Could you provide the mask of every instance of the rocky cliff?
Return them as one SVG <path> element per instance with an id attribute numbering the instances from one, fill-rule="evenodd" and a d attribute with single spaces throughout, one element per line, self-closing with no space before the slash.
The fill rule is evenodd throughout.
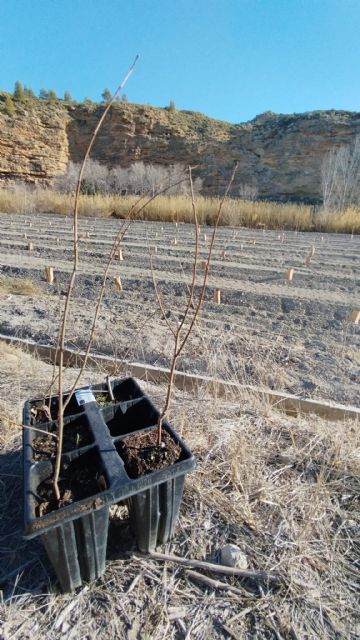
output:
<path id="1" fill-rule="evenodd" d="M 340 111 L 315 111 L 302 114 L 282 115 L 267 112 L 246 123 L 235 125 L 209 118 L 201 114 L 188 111 L 175 111 L 119 102 L 113 106 L 94 145 L 92 157 L 109 166 L 126 166 L 138 160 L 160 164 L 184 163 L 197 165 L 197 172 L 203 179 L 204 193 L 215 194 L 221 190 L 235 161 L 239 162 L 238 182 L 257 186 L 260 196 L 279 199 L 301 199 L 318 200 L 321 194 L 321 164 L 324 154 L 333 147 L 348 144 L 360 130 L 360 113 Z M 49 184 L 54 177 L 65 172 L 69 160 L 77 162 L 81 159 L 92 132 L 104 107 L 100 105 L 87 106 L 83 105 L 47 104 L 39 100 L 33 100 L 17 105 L 13 115 L 7 115 L 4 108 L 4 96 L 0 97 L 0 181 L 21 180 L 34 183 Z"/>

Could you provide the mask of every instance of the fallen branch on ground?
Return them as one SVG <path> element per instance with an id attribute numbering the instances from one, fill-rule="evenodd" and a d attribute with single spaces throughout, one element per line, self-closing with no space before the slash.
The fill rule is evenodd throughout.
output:
<path id="1" fill-rule="evenodd" d="M 133 554 L 133 558 L 142 559 L 145 557 L 164 562 L 173 562 L 185 566 L 198 568 L 226 575 L 235 576 L 251 579 L 263 582 L 273 582 L 278 583 L 282 582 L 282 578 L 278 575 L 263 571 L 249 570 L 245 570 L 199 560 L 194 560 L 174 555 L 153 552 L 147 555 L 138 553 Z"/>

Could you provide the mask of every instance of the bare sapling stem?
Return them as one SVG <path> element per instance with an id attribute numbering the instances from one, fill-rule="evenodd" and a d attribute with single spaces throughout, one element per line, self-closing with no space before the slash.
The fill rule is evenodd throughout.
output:
<path id="1" fill-rule="evenodd" d="M 99 314 L 101 307 L 104 294 L 109 271 L 110 267 L 118 249 L 118 247 L 122 241 L 130 225 L 130 221 L 128 221 L 123 224 L 116 237 L 111 248 L 106 266 L 104 271 L 102 283 L 100 289 L 93 320 L 86 349 L 84 358 L 81 367 L 64 404 L 64 411 L 68 405 L 84 371 L 86 367 L 96 329 Z"/>
<path id="2" fill-rule="evenodd" d="M 172 328 L 167 319 L 167 323 L 174 337 L 174 349 L 170 369 L 167 391 L 164 406 L 160 414 L 158 421 L 157 443 L 161 446 L 162 436 L 162 424 L 168 413 L 171 402 L 176 366 L 177 361 L 191 334 L 196 321 L 199 315 L 202 303 L 204 298 L 209 270 L 216 234 L 224 204 L 234 180 L 238 165 L 236 162 L 222 199 L 221 199 L 216 217 L 212 234 L 202 283 L 198 299 L 189 325 L 183 337 L 181 335 L 182 330 L 188 317 L 190 309 L 193 307 L 193 300 L 196 282 L 196 276 L 199 248 L 199 227 L 197 219 L 197 211 L 193 188 L 192 171 L 189 166 L 189 176 L 195 233 L 195 244 L 192 273 L 192 279 L 187 302 L 183 316 L 176 329 Z M 164 317 L 165 311 L 161 302 L 161 298 L 155 278 L 154 272 L 152 267 L 152 272 L 156 295 L 162 312 Z"/>
<path id="3" fill-rule="evenodd" d="M 78 213 L 79 199 L 82 181 L 85 165 L 96 138 L 106 116 L 111 106 L 133 72 L 139 56 L 137 56 L 107 105 L 93 133 L 82 161 L 76 185 L 73 212 L 73 267 L 66 296 L 64 308 L 60 324 L 59 343 L 58 347 L 59 359 L 59 369 L 58 392 L 59 396 L 58 419 L 58 441 L 54 471 L 53 482 L 54 493 L 57 501 L 60 501 L 59 480 L 62 450 L 64 423 L 63 382 L 63 368 L 66 330 L 71 298 L 72 293 L 78 268 L 78 244 L 79 240 L 78 233 Z"/>

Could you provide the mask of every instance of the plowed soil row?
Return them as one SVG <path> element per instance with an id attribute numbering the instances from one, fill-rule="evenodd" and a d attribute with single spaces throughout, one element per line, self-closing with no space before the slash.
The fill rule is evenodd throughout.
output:
<path id="1" fill-rule="evenodd" d="M 265 231 L 223 227 L 218 232 L 202 313 L 188 346 L 179 361 L 179 368 L 192 372 L 214 375 L 242 383 L 258 384 L 307 397 L 330 399 L 359 406 L 358 392 L 360 379 L 360 326 L 350 322 L 351 309 L 359 308 L 360 240 L 358 236 Z M 115 261 L 111 268 L 94 343 L 94 350 L 121 358 L 167 366 L 172 349 L 172 337 L 156 301 L 150 265 L 150 254 L 168 318 L 175 327 L 185 307 L 186 297 L 191 280 L 194 245 L 193 225 L 144 222 L 133 222 L 122 245 L 123 261 Z M 0 272 L 4 276 L 30 279 L 40 287 L 40 293 L 29 296 L 6 293 L 2 295 L 0 315 L 0 333 L 30 338 L 42 343 L 56 344 L 60 308 L 63 303 L 72 264 L 72 220 L 53 215 L 0 215 Z M 80 223 L 80 263 L 67 335 L 67 346 L 83 348 L 86 344 L 105 263 L 114 236 L 122 222 L 110 219 L 81 218 Z M 201 283 L 202 267 L 212 231 L 208 226 L 200 229 L 200 259 L 197 294 Z M 54 266 L 55 282 L 49 285 L 44 278 L 44 266 Z M 213 288 L 221 289 L 221 305 L 213 303 Z M 118 291 L 113 284 L 115 274 L 121 277 L 123 291 Z M 291 266 L 294 270 L 293 281 L 287 281 L 283 275 Z M 304 263 L 313 246 L 315 251 L 309 266 Z M 27 249 L 31 240 L 34 249 Z"/>

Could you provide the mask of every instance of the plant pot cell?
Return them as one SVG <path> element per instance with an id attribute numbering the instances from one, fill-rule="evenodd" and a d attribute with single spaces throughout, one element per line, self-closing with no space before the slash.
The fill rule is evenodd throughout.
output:
<path id="1" fill-rule="evenodd" d="M 65 418 L 63 444 L 62 453 L 67 453 L 72 451 L 81 449 L 92 444 L 94 440 L 93 436 L 89 427 L 88 421 L 85 416 L 80 415 Z M 52 459 L 56 454 L 56 440 L 50 436 L 43 436 L 38 432 L 34 432 L 34 438 L 32 442 L 33 457 L 34 461 L 46 459 Z M 51 433 L 55 433 L 57 428 L 56 422 L 49 423 L 46 430 Z"/>
<path id="2" fill-rule="evenodd" d="M 131 378 L 127 378 L 123 380 L 116 380 L 112 382 L 112 388 L 115 400 L 119 402 L 127 401 L 138 398 L 145 396 L 142 391 L 135 381 Z"/>
<path id="3" fill-rule="evenodd" d="M 103 410 L 103 417 L 110 431 L 111 436 L 114 437 L 125 435 L 143 428 L 155 425 L 158 419 L 158 413 L 154 408 L 147 398 L 140 398 L 136 401 L 131 401 L 118 404 Z"/>
<path id="4" fill-rule="evenodd" d="M 100 456 L 96 448 L 94 448 L 70 461 L 64 459 L 62 465 L 59 482 L 60 496 L 61 496 L 59 505 L 54 497 L 53 488 L 52 475 L 38 485 L 36 493 L 38 497 L 38 504 L 35 510 L 36 517 L 40 517 L 60 508 L 65 507 L 73 503 L 98 494 L 108 488 L 108 484 L 103 470 Z"/>
<path id="5" fill-rule="evenodd" d="M 139 433 L 135 433 L 130 436 L 115 443 L 116 448 L 125 465 L 125 469 L 130 478 L 134 479 L 151 473 L 173 465 L 186 457 L 181 447 L 167 431 L 163 428 L 162 437 L 162 443 L 158 445 L 157 440 L 158 434 L 156 428 L 150 430 L 146 430 Z"/>
<path id="6" fill-rule="evenodd" d="M 49 405 L 47 397 L 45 400 L 34 400 L 30 402 L 30 407 L 32 415 L 31 424 L 35 425 L 49 422 L 48 413 L 44 407 Z M 76 398 L 73 395 L 70 401 L 64 412 L 64 416 L 70 416 L 81 413 L 83 412 L 83 408 L 78 405 Z M 52 420 L 56 420 L 58 417 L 58 410 L 59 406 L 58 397 L 53 397 L 50 401 L 49 413 Z M 68 395 L 64 394 L 64 402 L 66 399 Z"/>

